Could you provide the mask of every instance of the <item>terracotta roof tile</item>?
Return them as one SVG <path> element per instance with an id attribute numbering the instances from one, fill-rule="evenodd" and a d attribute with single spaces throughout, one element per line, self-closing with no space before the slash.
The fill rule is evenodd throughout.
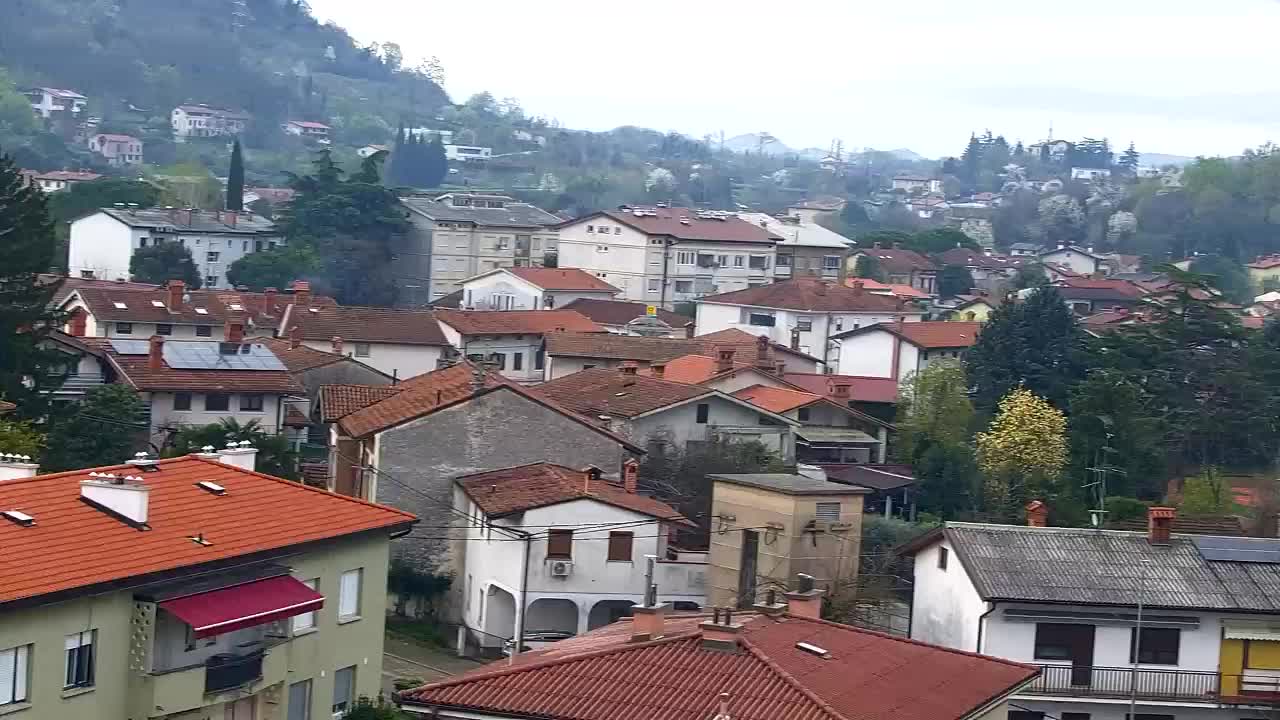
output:
<path id="1" fill-rule="evenodd" d="M 729 328 L 723 330 L 699 335 L 693 338 L 703 344 L 704 354 L 713 354 L 718 349 L 734 348 L 738 358 L 754 358 L 760 337 L 737 328 Z M 817 362 L 822 362 L 817 358 L 790 348 L 783 344 L 770 341 L 770 350 Z"/>
<path id="2" fill-rule="evenodd" d="M 1175 533 L 1246 537 L 1248 534 L 1243 525 L 1241 517 L 1233 515 L 1178 515 L 1174 517 L 1170 530 Z M 1105 528 L 1113 530 L 1140 531 L 1144 532 L 1148 531 L 1148 520 L 1144 517 L 1124 520 L 1108 522 Z"/>
<path id="3" fill-rule="evenodd" d="M 101 352 L 120 374 L 123 382 L 140 391 L 171 391 L 265 393 L 288 394 L 303 392 L 303 388 L 288 370 L 217 369 L 213 370 L 171 368 L 165 363 L 158 369 L 150 368 L 148 355 L 123 355 L 115 351 L 109 340 L 100 338 L 81 338 L 84 344 Z M 197 345 L 221 345 L 215 341 L 170 340 L 165 342 Z"/>
<path id="4" fill-rule="evenodd" d="M 267 294 L 224 290 L 187 290 L 182 304 L 173 312 L 168 308 L 169 294 L 167 288 L 156 286 L 149 287 L 136 283 L 110 283 L 94 280 L 92 285 L 73 279 L 65 279 L 59 293 L 64 301 L 70 293 L 66 288 L 72 288 L 77 292 L 98 322 L 131 322 L 199 325 L 219 325 L 232 317 L 250 318 L 256 326 L 274 329 L 293 296 L 289 294 L 277 293 L 273 302 L 268 304 Z M 327 296 L 312 296 L 310 302 L 321 307 L 331 307 L 337 303 Z"/>
<path id="5" fill-rule="evenodd" d="M 304 345 L 292 347 L 290 341 L 282 338 L 258 337 L 252 337 L 251 341 L 260 343 L 271 349 L 272 353 L 286 366 L 291 373 L 299 373 L 319 367 L 346 360 L 351 360 L 347 356 L 315 349 Z"/>
<path id="6" fill-rule="evenodd" d="M 888 332 L 924 349 L 971 347 L 982 329 L 982 323 L 965 321 L 922 321 L 901 323 L 879 323 L 836 334 L 833 338 L 846 338 L 878 331 Z"/>
<path id="7" fill-rule="evenodd" d="M 877 403 L 896 403 L 898 394 L 898 382 L 891 378 L 801 373 L 786 373 L 783 379 L 816 394 L 821 394 L 835 402 L 845 404 L 850 401 Z M 848 385 L 848 397 L 841 397 L 836 394 L 838 385 Z"/>
<path id="8" fill-rule="evenodd" d="M 875 257 L 884 271 L 894 273 L 902 273 L 914 271 L 934 271 L 938 269 L 936 264 L 926 256 L 911 250 L 910 249 L 874 248 L 860 248 L 853 251 L 853 255 L 866 254 Z"/>
<path id="9" fill-rule="evenodd" d="M 629 322 L 646 315 L 648 305 L 644 303 L 623 301 L 580 298 L 565 305 L 560 309 L 576 311 L 594 322 L 604 325 L 625 325 Z M 693 322 L 691 318 L 658 308 L 657 317 L 673 328 L 680 329 Z"/>
<path id="10" fill-rule="evenodd" d="M 773 617 L 749 614 L 734 616 L 741 624 L 737 653 L 703 647 L 699 623 L 709 619 L 704 615 L 666 617 L 663 639 L 641 642 L 631 641 L 632 621 L 624 620 L 524 657 L 524 662 L 481 669 L 401 694 L 404 703 L 561 720 L 707 720 L 715 715 L 720 694 L 728 692 L 727 714 L 735 720 L 955 720 L 972 714 L 1037 676 L 1037 667 L 907 640 L 848 626 L 789 615 Z M 827 658 L 801 650 L 797 643 L 809 643 L 827 651 Z"/>
<path id="11" fill-rule="evenodd" d="M 699 341 L 671 338 L 657 338 L 611 334 L 566 332 L 549 334 L 545 339 L 546 354 L 556 356 L 570 356 L 645 361 L 651 362 L 665 360 L 693 352 L 700 352 L 703 346 Z"/>
<path id="12" fill-rule="evenodd" d="M 784 413 L 794 409 L 825 400 L 823 396 L 803 391 L 772 387 L 763 385 L 755 385 L 733 392 L 734 396 L 775 413 Z"/>
<path id="13" fill-rule="evenodd" d="M 283 337 L 290 335 L 296 328 L 301 339 L 327 342 L 336 336 L 347 342 L 366 342 L 437 346 L 450 344 L 440 329 L 433 311 L 351 306 L 291 305 L 279 333 Z"/>
<path id="14" fill-rule="evenodd" d="M 284 424 L 286 426 L 298 428 L 306 427 L 310 425 L 310 421 L 307 416 L 293 406 L 289 406 L 286 410 Z"/>
<path id="15" fill-rule="evenodd" d="M 620 289 L 583 270 L 576 268 L 555 268 L 512 267 L 502 269 L 545 290 L 562 291 L 575 290 L 620 293 Z"/>
<path id="16" fill-rule="evenodd" d="M 932 296 L 909 285 L 901 284 L 882 283 L 868 278 L 846 278 L 844 284 L 848 287 L 854 287 L 854 283 L 861 283 L 865 290 L 874 293 L 914 299 L 925 299 Z"/>
<path id="17" fill-rule="evenodd" d="M 729 304 L 823 312 L 889 312 L 904 310 L 897 298 L 814 278 L 798 278 L 732 292 L 702 297 L 699 302 Z M 904 311 L 919 313 L 917 309 L 908 306 Z"/>
<path id="18" fill-rule="evenodd" d="M 699 211 L 686 208 L 637 207 L 626 210 L 611 210 L 575 219 L 569 223 L 579 223 L 603 216 L 649 235 L 669 236 L 680 240 L 774 244 L 783 238 L 755 224 L 745 221 L 733 214 L 724 214 L 718 218 L 702 215 Z"/>
<path id="19" fill-rule="evenodd" d="M 20 510 L 36 518 L 29 528 L 12 523 L 0 523 L 0 603 L 218 561 L 379 528 L 393 529 L 416 520 L 408 513 L 190 456 L 159 461 L 156 472 L 144 472 L 127 464 L 93 469 L 99 472 L 139 475 L 150 489 L 148 531 L 140 531 L 80 501 L 79 479 L 88 479 L 88 469 L 9 481 L 0 486 L 0 507 Z M 206 479 L 227 488 L 223 496 L 214 495 L 194 485 Z M 203 547 L 187 538 L 200 532 L 213 544 Z"/>
<path id="20" fill-rule="evenodd" d="M 321 385 L 319 393 L 319 403 L 322 422 L 334 422 L 349 414 L 399 393 L 402 388 L 397 385 L 376 386 L 372 385 L 336 385 Z"/>
<path id="21" fill-rule="evenodd" d="M 1247 267 L 1253 269 L 1270 269 L 1280 267 L 1280 255 L 1270 255 L 1259 257 L 1254 261 L 1247 264 Z"/>
<path id="22" fill-rule="evenodd" d="M 437 318 L 463 335 L 486 334 L 538 334 L 558 332 L 606 332 L 603 328 L 577 312 L 570 310 L 482 311 L 439 309 L 434 311 Z"/>
<path id="23" fill-rule="evenodd" d="M 663 361 L 663 371 L 661 379 L 669 381 L 695 385 L 704 383 L 720 375 L 738 370 L 752 369 L 751 365 L 735 361 L 727 371 L 722 371 L 717 358 L 699 354 L 689 354 Z M 652 367 L 641 371 L 648 376 L 655 377 Z"/>
<path id="24" fill-rule="evenodd" d="M 674 404 L 688 401 L 713 393 L 705 387 L 670 381 L 642 375 L 629 375 L 615 369 L 594 368 L 564 376 L 536 386 L 533 391 L 586 416 L 594 417 L 602 414 L 633 417 Z"/>
<path id="25" fill-rule="evenodd" d="M 591 499 L 658 518 L 687 522 L 676 509 L 665 503 L 646 496 L 628 492 L 616 483 L 600 478 L 587 483 L 584 470 L 578 470 L 552 463 L 543 462 L 477 473 L 460 477 L 457 482 L 484 513 L 491 517 L 502 517 L 540 507 L 582 499 Z"/>

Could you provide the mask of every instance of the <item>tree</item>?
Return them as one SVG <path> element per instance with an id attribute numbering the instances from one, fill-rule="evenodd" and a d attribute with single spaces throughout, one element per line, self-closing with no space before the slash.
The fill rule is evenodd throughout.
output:
<path id="1" fill-rule="evenodd" d="M 1020 264 L 1012 280 L 1012 288 L 1020 290 L 1029 288 L 1046 286 L 1049 282 L 1042 264 L 1035 262 L 1028 262 Z"/>
<path id="2" fill-rule="evenodd" d="M 1074 198 L 1065 194 L 1059 194 L 1041 200 L 1039 204 L 1039 217 L 1045 240 L 1051 245 L 1076 245 L 1085 238 L 1086 226 L 1085 214 L 1079 202 Z"/>
<path id="3" fill-rule="evenodd" d="M 29 422 L 0 419 L 0 447 L 7 453 L 38 458 L 42 449 L 45 445 L 45 435 Z"/>
<path id="4" fill-rule="evenodd" d="M 988 430 L 975 435 L 978 465 L 985 477 L 986 511 L 997 517 L 1008 519 L 1016 516 L 1018 510 L 1029 500 L 1045 494 L 1054 488 L 1067 461 L 1066 419 L 1063 413 L 1025 388 L 1018 387 L 1001 399 L 998 410 Z"/>
<path id="5" fill-rule="evenodd" d="M 991 414 L 1000 400 L 1019 385 L 1047 400 L 1056 407 L 1065 408 L 1071 388 L 1082 374 L 1083 334 L 1074 315 L 1067 307 L 1058 291 L 1049 285 L 1031 292 L 1023 301 L 1004 303 L 992 314 L 965 358 L 966 372 L 972 387 L 974 406 L 982 416 Z"/>
<path id="6" fill-rule="evenodd" d="M 236 139 L 233 146 L 230 162 L 226 194 L 226 209 L 238 212 L 243 211 L 243 200 L 245 184 L 245 173 L 240 140 Z"/>
<path id="7" fill-rule="evenodd" d="M 1206 466 L 1199 476 L 1185 479 L 1182 490 L 1182 500 L 1177 508 L 1184 514 L 1227 514 L 1235 511 L 1231 485 L 1220 475 L 1214 466 Z"/>
<path id="8" fill-rule="evenodd" d="M 914 234 L 903 244 L 905 248 L 926 255 L 945 252 L 954 248 L 966 248 L 978 251 L 982 250 L 981 245 L 961 231 L 954 228 L 934 228 Z"/>
<path id="9" fill-rule="evenodd" d="M 320 269 L 321 261 L 312 247 L 301 243 L 289 243 L 246 255 L 231 264 L 227 272 L 228 282 L 233 286 L 246 286 L 255 292 L 270 287 L 280 289 L 288 286 L 295 280 L 310 277 Z"/>
<path id="10" fill-rule="evenodd" d="M 39 418 L 46 408 L 47 398 L 41 391 L 56 388 L 62 381 L 60 369 L 65 362 L 56 351 L 45 349 L 42 345 L 49 332 L 60 324 L 60 314 L 50 308 L 56 289 L 54 284 L 42 281 L 39 274 L 47 272 L 56 265 L 58 246 L 42 192 L 34 186 L 26 187 L 20 174 L 9 157 L 0 155 L 0 396 L 19 405 L 19 411 L 24 417 Z"/>
<path id="11" fill-rule="evenodd" d="M 31 102 L 18 91 L 3 68 L 0 68 L 0 137 L 7 139 L 14 136 L 30 135 L 36 133 L 39 129 L 38 119 L 32 109 Z"/>
<path id="12" fill-rule="evenodd" d="M 408 720 L 409 715 L 399 710 L 395 704 L 387 702 L 380 697 L 376 699 L 361 696 L 354 702 L 349 710 L 342 716 L 343 720 Z"/>
<path id="13" fill-rule="evenodd" d="M 1247 304 L 1251 301 L 1255 291 L 1244 269 L 1239 263 L 1220 255 L 1204 255 L 1196 258 L 1189 264 L 1188 271 L 1202 275 L 1208 283 L 1221 292 L 1226 299 L 1238 304 Z"/>
<path id="14" fill-rule="evenodd" d="M 960 265 L 945 265 L 938 274 L 938 292 L 940 297 L 947 297 L 969 293 L 975 284 L 972 274 L 967 267 Z"/>
<path id="15" fill-rule="evenodd" d="M 221 449 L 229 442 L 247 441 L 258 450 L 256 458 L 256 471 L 288 479 L 297 479 L 297 456 L 288 440 L 282 435 L 268 434 L 256 419 L 243 424 L 232 418 L 223 418 L 219 422 L 206 425 L 182 427 L 173 437 L 172 447 L 165 452 L 166 456 L 179 456 L 202 451 L 202 447 L 209 446 Z"/>
<path id="16" fill-rule="evenodd" d="M 172 279 L 181 280 L 191 289 L 199 289 L 202 280 L 189 248 L 175 242 L 153 243 L 147 247 L 137 248 L 130 260 L 130 275 L 135 282 L 163 284 Z"/>
<path id="17" fill-rule="evenodd" d="M 81 403 L 64 416 L 51 420 L 47 438 L 47 449 L 43 456 L 42 469 L 51 472 L 118 464 L 129 459 L 140 446 L 146 448 L 148 408 L 135 390 L 123 384 L 108 384 L 89 390 Z"/>
<path id="18" fill-rule="evenodd" d="M 901 385 L 896 422 L 898 433 L 894 453 L 898 460 L 913 466 L 921 488 L 921 509 L 944 518 L 953 518 L 961 513 L 972 510 L 976 494 L 976 469 L 968 441 L 974 409 L 968 398 L 968 386 L 963 369 L 958 363 L 942 361 L 928 365 L 925 369 L 908 376 Z"/>
<path id="19" fill-rule="evenodd" d="M 1128 149 L 1124 151 L 1121 158 L 1117 164 L 1123 175 L 1129 178 L 1136 178 L 1140 155 L 1136 150 L 1134 143 L 1130 142 Z"/>
<path id="20" fill-rule="evenodd" d="M 869 253 L 862 253 L 856 256 L 854 273 L 857 278 L 871 279 L 877 282 L 885 282 L 886 275 L 882 268 L 878 258 Z"/>
<path id="21" fill-rule="evenodd" d="M 444 146 L 439 135 L 436 135 L 426 147 L 424 156 L 425 168 L 422 178 L 422 187 L 433 188 L 442 184 L 448 175 L 448 162 Z"/>

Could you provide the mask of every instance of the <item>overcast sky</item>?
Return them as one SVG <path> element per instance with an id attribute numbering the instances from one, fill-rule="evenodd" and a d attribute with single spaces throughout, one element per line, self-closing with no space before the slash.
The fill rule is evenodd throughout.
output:
<path id="1" fill-rule="evenodd" d="M 557 119 L 567 127 L 602 131 L 627 123 L 696 136 L 768 131 L 793 148 L 826 146 L 839 137 L 847 148 L 908 148 L 929 156 L 960 153 L 970 133 L 988 128 L 1013 142 L 1042 140 L 1052 125 L 1055 138 L 1108 137 L 1119 147 L 1135 140 L 1140 150 L 1187 155 L 1232 154 L 1280 137 L 1280 64 L 1274 51 L 1280 18 L 1278 0 L 965 0 L 760 2 L 755 0 L 527 1 L 502 0 L 447 5 L 423 0 L 309 0 L 317 17 L 343 25 L 360 41 L 399 42 L 409 63 L 435 54 L 446 68 L 446 89 L 458 103 L 479 90 L 519 100 L 528 113 Z"/>

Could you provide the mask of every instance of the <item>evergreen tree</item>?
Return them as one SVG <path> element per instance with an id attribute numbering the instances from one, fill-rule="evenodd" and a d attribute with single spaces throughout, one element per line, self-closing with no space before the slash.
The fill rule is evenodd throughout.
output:
<path id="1" fill-rule="evenodd" d="M 56 388 L 61 382 L 62 354 L 40 347 L 49 332 L 60 324 L 60 315 L 49 308 L 57 286 L 40 280 L 40 274 L 48 272 L 57 264 L 58 245 L 42 192 L 34 185 L 24 187 L 23 178 L 9 157 L 0 154 L 0 397 L 18 404 L 20 415 L 37 419 L 44 413 L 46 398 L 39 391 Z"/>
<path id="2" fill-rule="evenodd" d="M 947 297 L 969 293 L 976 283 L 967 267 L 960 265 L 945 265 L 938 275 L 938 292 L 940 297 Z"/>
<path id="3" fill-rule="evenodd" d="M 437 187 L 443 183 L 448 174 L 448 162 L 445 149 L 439 135 L 436 135 L 431 142 L 425 149 L 423 158 L 425 171 L 422 180 L 422 187 L 431 188 Z"/>
<path id="4" fill-rule="evenodd" d="M 233 146 L 230 162 L 226 193 L 226 209 L 238 212 L 243 211 L 243 200 L 245 184 L 245 179 L 242 149 L 239 139 L 236 139 Z"/>
<path id="5" fill-rule="evenodd" d="M 124 384 L 108 384 L 89 390 L 81 404 L 75 406 L 68 415 L 51 421 L 47 441 L 47 448 L 42 459 L 42 469 L 46 471 L 58 471 L 117 464 L 128 458 L 140 447 L 145 447 L 147 435 L 147 408 L 134 390 Z"/>
<path id="6" fill-rule="evenodd" d="M 1124 151 L 1118 163 L 1124 175 L 1128 177 L 1136 177 L 1140 158 L 1140 154 L 1136 151 L 1135 144 L 1131 142 L 1127 150 Z"/>
<path id="7" fill-rule="evenodd" d="M 976 135 L 972 134 L 968 144 L 960 159 L 959 175 L 964 182 L 971 185 L 976 181 L 980 167 L 983 153 L 983 145 Z"/>
<path id="8" fill-rule="evenodd" d="M 163 284 L 172 279 L 183 280 L 190 289 L 198 289 L 201 285 L 201 276 L 188 247 L 174 242 L 153 244 L 136 250 L 130 260 L 130 276 L 136 282 Z"/>

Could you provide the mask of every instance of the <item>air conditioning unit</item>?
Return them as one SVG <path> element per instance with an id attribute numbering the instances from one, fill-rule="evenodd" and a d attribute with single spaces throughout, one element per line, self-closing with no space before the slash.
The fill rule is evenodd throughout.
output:
<path id="1" fill-rule="evenodd" d="M 573 564 L 571 561 L 559 560 L 551 563 L 550 575 L 554 577 L 567 577 L 572 574 Z"/>

